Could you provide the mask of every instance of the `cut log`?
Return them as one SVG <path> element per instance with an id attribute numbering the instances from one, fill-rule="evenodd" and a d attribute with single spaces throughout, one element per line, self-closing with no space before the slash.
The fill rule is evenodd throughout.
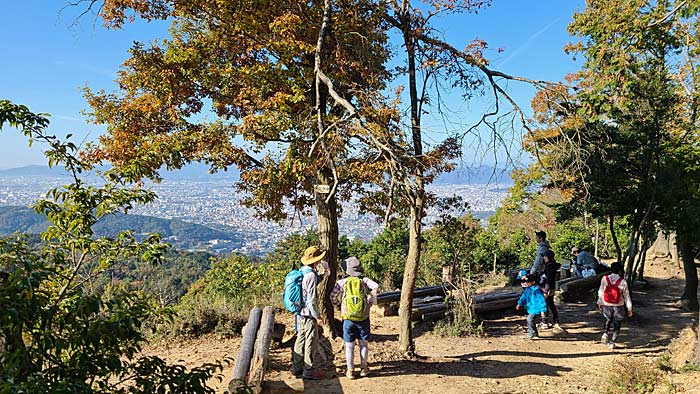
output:
<path id="1" fill-rule="evenodd" d="M 426 297 L 418 298 L 414 298 L 413 302 L 413 306 L 416 306 L 424 304 L 439 302 L 444 302 L 444 297 L 442 296 L 428 296 Z"/>
<path id="2" fill-rule="evenodd" d="M 472 299 L 473 304 L 488 302 L 509 298 L 515 297 L 519 297 L 522 291 L 508 291 L 510 292 L 494 293 L 489 293 L 474 295 Z"/>
<path id="3" fill-rule="evenodd" d="M 475 303 L 474 302 L 473 307 L 474 313 L 480 313 L 500 310 L 504 309 L 515 308 L 516 305 L 520 295 L 518 295 L 511 297 L 487 302 Z"/>
<path id="4" fill-rule="evenodd" d="M 581 278 L 576 280 L 570 281 L 561 285 L 559 295 L 559 299 L 564 302 L 588 301 L 588 300 L 592 301 L 591 290 L 599 287 L 601 279 L 608 273 L 601 273 L 597 275 L 585 278 Z"/>
<path id="5" fill-rule="evenodd" d="M 445 296 L 445 288 L 441 285 L 439 286 L 434 286 L 419 288 L 414 291 L 414 298 L 417 298 L 429 296 Z M 377 296 L 377 304 L 384 304 L 388 303 L 397 302 L 400 300 L 401 293 L 399 290 L 394 292 L 382 293 Z"/>
<path id="6" fill-rule="evenodd" d="M 248 385 L 252 390 L 256 394 L 261 392 L 265 374 L 269 361 L 269 352 L 272 335 L 275 324 L 274 319 L 275 315 L 273 307 L 267 306 L 263 311 L 259 329 L 255 343 L 254 352 L 250 365 L 250 369 L 248 381 Z"/>
<path id="7" fill-rule="evenodd" d="M 583 279 L 580 277 L 571 277 L 569 278 L 568 278 L 557 281 L 556 282 L 555 286 L 557 290 L 560 290 L 562 285 L 576 280 Z"/>
<path id="8" fill-rule="evenodd" d="M 244 387 L 246 383 L 254 348 L 256 337 L 260 323 L 262 312 L 258 306 L 251 309 L 248 322 L 245 329 L 238 354 L 233 369 L 232 378 L 229 383 L 229 393 L 236 393 L 240 388 Z"/>
<path id="9" fill-rule="evenodd" d="M 442 311 L 437 311 L 428 313 L 424 313 L 421 317 L 422 322 L 423 321 L 434 321 L 439 320 L 445 317 L 449 312 L 448 310 L 444 310 Z"/>
<path id="10" fill-rule="evenodd" d="M 446 311 L 448 308 L 447 304 L 443 303 L 435 303 L 429 304 L 423 306 L 412 308 L 412 320 L 416 321 L 417 320 L 421 320 L 423 315 L 428 313 L 440 311 Z"/>

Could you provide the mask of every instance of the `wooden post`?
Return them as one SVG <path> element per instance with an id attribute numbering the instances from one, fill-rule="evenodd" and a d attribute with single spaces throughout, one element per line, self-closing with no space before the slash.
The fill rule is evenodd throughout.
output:
<path id="1" fill-rule="evenodd" d="M 235 362 L 231 381 L 229 383 L 229 393 L 235 393 L 246 384 L 246 377 L 249 371 L 254 345 L 260 322 L 262 311 L 258 306 L 251 309 L 248 322 L 245 329 L 238 354 Z"/>
<path id="2" fill-rule="evenodd" d="M 260 326 L 255 344 L 254 354 L 252 358 L 248 382 L 254 393 L 261 393 L 265 371 L 268 365 L 269 359 L 269 352 L 273 329 L 275 325 L 274 318 L 274 308 L 268 305 L 263 311 Z"/>

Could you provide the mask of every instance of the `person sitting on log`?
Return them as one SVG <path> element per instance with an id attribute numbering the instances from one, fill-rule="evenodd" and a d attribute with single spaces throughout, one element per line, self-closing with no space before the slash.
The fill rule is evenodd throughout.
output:
<path id="1" fill-rule="evenodd" d="M 354 341 L 358 340 L 360 353 L 361 367 L 360 376 L 365 377 L 369 375 L 368 358 L 368 342 L 370 338 L 370 325 L 369 314 L 371 305 L 375 303 L 379 287 L 377 283 L 368 278 L 363 276 L 363 269 L 359 260 L 353 256 L 341 263 L 341 267 L 347 276 L 337 281 L 331 293 L 331 299 L 334 304 L 340 307 L 343 320 L 343 339 L 345 343 L 347 368 L 346 375 L 347 379 L 354 379 Z"/>
<path id="2" fill-rule="evenodd" d="M 571 253 L 574 257 L 574 264 L 573 268 L 574 274 L 578 277 L 585 277 L 584 272 L 590 272 L 589 276 L 595 275 L 598 271 L 598 268 L 600 264 L 598 260 L 590 253 L 575 246 L 571 249 Z M 591 270 L 593 271 L 586 271 Z"/>
<path id="3" fill-rule="evenodd" d="M 532 340 L 539 339 L 539 333 L 534 319 L 539 315 L 543 319 L 544 319 L 547 306 L 542 290 L 536 285 L 537 279 L 537 274 L 529 274 L 521 279 L 522 285 L 525 289 L 517 303 L 516 310 L 519 310 L 524 304 L 527 309 L 527 321 L 528 333 L 527 338 Z"/>

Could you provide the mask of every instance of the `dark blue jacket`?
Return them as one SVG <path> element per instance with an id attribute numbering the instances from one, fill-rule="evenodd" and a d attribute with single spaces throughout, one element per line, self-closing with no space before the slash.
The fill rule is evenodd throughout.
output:
<path id="1" fill-rule="evenodd" d="M 532 285 L 532 286 L 525 288 L 518 302 L 520 306 L 526 305 L 528 314 L 534 314 L 545 313 L 547 310 L 546 300 L 542 291 L 537 285 Z"/>

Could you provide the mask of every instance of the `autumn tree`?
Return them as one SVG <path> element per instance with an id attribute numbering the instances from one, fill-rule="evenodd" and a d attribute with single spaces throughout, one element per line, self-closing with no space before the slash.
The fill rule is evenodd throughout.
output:
<path id="1" fill-rule="evenodd" d="M 119 28 L 135 16 L 147 19 L 171 19 L 170 38 L 147 45 L 136 43 L 118 76 L 119 93 L 85 91 L 94 122 L 107 125 L 107 133 L 100 138 L 99 144 L 86 149 L 85 157 L 94 162 L 107 160 L 136 179 L 158 177 L 159 168 L 177 168 L 194 161 L 207 162 L 214 172 L 236 166 L 242 173 L 237 187 L 245 193 L 244 205 L 256 208 L 259 218 L 280 221 L 293 219 L 293 215 L 307 215 L 314 206 L 318 222 L 319 241 L 326 249 L 331 272 L 321 285 L 322 302 L 321 309 L 327 328 L 333 332 L 333 312 L 329 295 L 335 279 L 338 242 L 338 200 L 347 200 L 355 189 L 380 181 L 382 163 L 372 159 L 372 149 L 356 137 L 352 119 L 329 104 L 329 90 L 315 71 L 324 63 L 324 76 L 334 79 L 333 93 L 361 108 L 369 105 L 367 91 L 382 91 L 388 74 L 383 67 L 388 55 L 380 4 L 362 1 L 339 1 L 326 8 L 319 2 L 287 1 L 210 2 L 206 1 L 142 1 L 107 0 L 101 3 L 100 15 L 108 27 Z"/>
<path id="2" fill-rule="evenodd" d="M 498 127 L 499 121 L 511 117 L 515 122 L 526 123 L 524 114 L 502 85 L 504 81 L 513 80 L 525 82 L 540 88 L 548 88 L 548 83 L 508 75 L 492 69 L 483 54 L 488 45 L 482 40 L 474 40 L 464 49 L 459 49 L 441 39 L 439 29 L 433 22 L 437 16 L 474 12 L 488 5 L 490 1 L 465 0 L 459 1 L 427 2 L 416 7 L 409 1 L 391 1 L 383 17 L 402 51 L 398 56 L 404 63 L 393 75 L 393 80 L 408 90 L 408 97 L 400 94 L 391 102 L 384 104 L 388 108 L 396 108 L 396 103 L 406 99 L 409 110 L 406 119 L 392 116 L 388 127 L 375 127 L 370 115 L 341 100 L 334 100 L 352 116 L 361 119 L 370 144 L 374 146 L 387 164 L 387 174 L 391 180 L 383 194 L 389 209 L 403 207 L 409 214 L 409 245 L 403 281 L 399 315 L 400 319 L 399 348 L 407 354 L 413 354 L 414 348 L 411 320 L 412 299 L 421 256 L 422 230 L 426 204 L 430 196 L 426 195 L 425 186 L 441 173 L 452 168 L 450 162 L 460 155 L 461 149 L 460 141 L 469 133 L 479 133 L 480 127 L 488 130 L 494 147 L 514 137 Z M 450 88 L 458 88 L 465 99 L 477 94 L 483 89 L 492 96 L 494 110 L 483 113 L 479 122 L 471 127 L 452 133 L 434 144 L 426 144 L 424 140 L 427 133 L 422 126 L 422 116 L 433 111 L 438 113 L 442 110 L 441 93 Z"/>

